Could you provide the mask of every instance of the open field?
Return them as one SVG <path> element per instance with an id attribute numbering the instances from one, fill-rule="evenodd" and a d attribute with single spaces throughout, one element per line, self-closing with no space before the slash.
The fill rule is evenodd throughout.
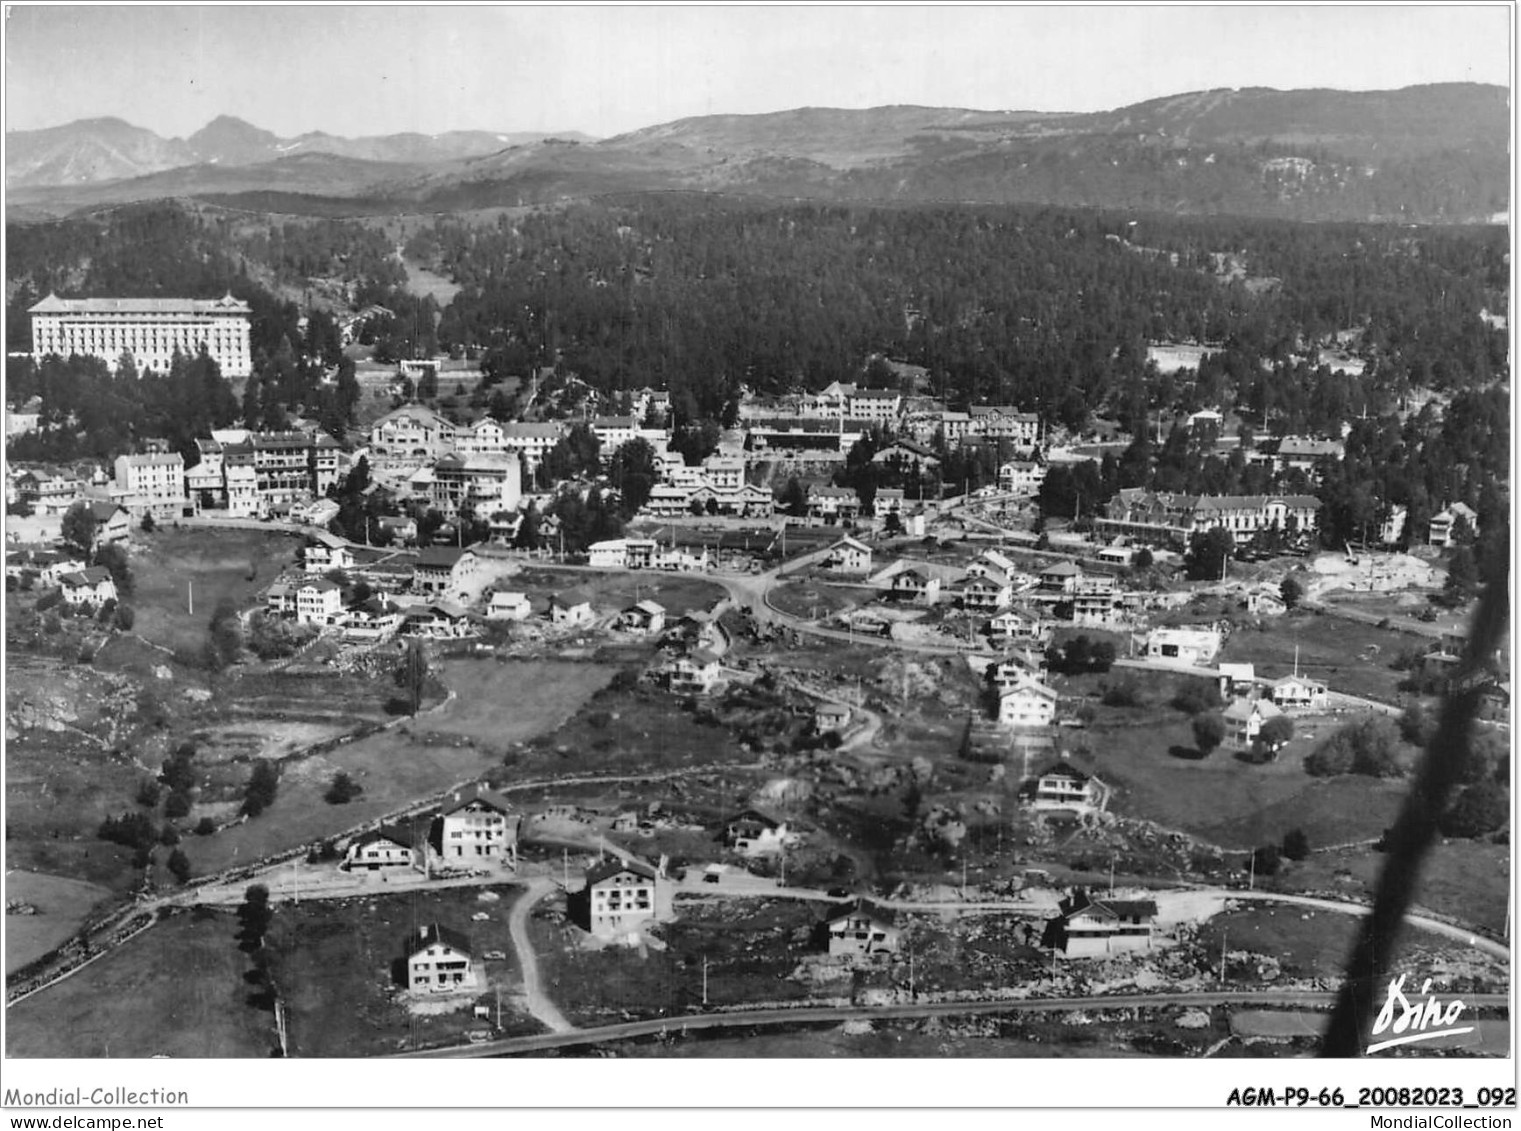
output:
<path id="1" fill-rule="evenodd" d="M 1479 927 L 1499 938 L 1504 929 L 1511 886 L 1511 859 L 1508 845 L 1459 840 L 1440 841 L 1424 860 L 1414 896 L 1416 905 Z M 1371 899 L 1380 872 L 1388 857 L 1369 848 L 1314 853 L 1271 883 L 1276 890 L 1313 892 L 1340 891 L 1353 898 Z"/>
<path id="2" fill-rule="evenodd" d="M 1253 904 L 1219 914 L 1200 927 L 1197 944 L 1217 959 L 1222 947 L 1232 956 L 1240 952 L 1276 959 L 1284 978 L 1317 978 L 1334 984 L 1342 977 L 1363 921 L 1358 917 L 1289 905 Z M 1414 928 L 1406 928 L 1400 938 L 1395 966 L 1423 972 L 1421 976 L 1439 976 L 1445 990 L 1463 992 L 1505 992 L 1510 982 L 1505 964 L 1448 939 Z M 1263 982 L 1256 959 L 1231 958 L 1226 980 L 1254 984 Z"/>
<path id="3" fill-rule="evenodd" d="M 502 1027 L 498 1035 L 525 1035 L 541 1031 L 539 1024 L 521 1010 L 521 979 L 508 930 L 508 913 L 520 891 L 507 884 L 484 889 L 467 888 L 295 905 L 279 904 L 271 934 L 276 977 L 287 1005 L 292 1056 L 347 1057 L 383 1054 L 413 1047 L 459 1043 L 469 1030 L 491 1028 L 491 1023 L 474 1019 L 470 1007 L 473 1002 L 489 1005 L 495 1022 L 498 986 L 501 991 Z M 500 950 L 507 959 L 477 963 L 478 990 L 450 999 L 455 1009 L 410 1013 L 396 977 L 413 929 L 436 922 L 468 937 L 476 957 Z M 496 901 L 481 901 L 481 894 L 496 894 Z M 476 922 L 472 916 L 484 913 L 490 918 Z"/>
<path id="4" fill-rule="evenodd" d="M 1377 837 L 1392 821 L 1405 792 L 1405 783 L 1349 775 L 1332 779 L 1316 779 L 1304 773 L 1298 740 L 1276 762 L 1256 766 L 1243 763 L 1223 748 L 1202 759 L 1173 756 L 1171 748 L 1192 751 L 1195 743 L 1187 716 L 1137 715 L 1132 723 L 1077 732 L 1088 753 L 1077 753 L 1072 761 L 1118 789 L 1111 809 L 1123 815 L 1145 818 L 1236 850 L 1279 841 L 1291 828 L 1303 828 L 1313 845 L 1337 844 Z"/>
<path id="5" fill-rule="evenodd" d="M 554 772 L 632 773 L 714 763 L 738 763 L 754 761 L 757 755 L 741 750 L 741 739 L 706 710 L 711 704 L 701 703 L 696 711 L 683 710 L 685 700 L 662 689 L 642 686 L 624 690 L 607 689 L 593 698 L 587 708 L 566 721 L 562 727 L 537 739 L 535 760 Z"/>
<path id="6" fill-rule="evenodd" d="M 407 279 L 404 286 L 409 293 L 419 297 L 433 297 L 441 310 L 447 307 L 461 288 L 451 280 L 434 272 L 415 260 L 404 260 Z"/>
<path id="7" fill-rule="evenodd" d="M 167 918 L 59 984 L 7 1009 L 7 1055 L 15 1057 L 146 1057 L 160 1054 L 173 1057 L 265 1058 L 277 1044 L 273 1015 L 245 1003 L 251 988 L 243 979 L 250 962 L 236 942 L 237 922 L 229 912 L 182 912 Z"/>
<path id="8" fill-rule="evenodd" d="M 420 734 L 453 735 L 474 739 L 499 748 L 543 734 L 572 716 L 592 695 L 605 687 L 616 671 L 607 665 L 545 661 L 498 661 L 488 658 L 449 658 L 438 664 L 439 675 L 456 697 L 446 706 L 408 725 Z"/>
<path id="9" fill-rule="evenodd" d="M 550 729 L 576 711 L 611 675 L 603 666 L 547 662 L 497 663 L 491 660 L 450 660 L 441 666 L 446 680 L 460 684 L 456 698 L 443 707 L 391 728 L 286 764 L 275 804 L 258 818 L 184 845 L 197 874 L 212 872 L 334 835 L 501 766 L 506 746 Z M 329 805 L 322 797 L 335 772 L 346 771 L 365 789 L 361 797 L 344 805 Z"/>
<path id="10" fill-rule="evenodd" d="M 300 541 L 288 535 L 258 530 L 236 529 L 196 530 L 161 527 L 152 534 L 133 533 L 131 564 L 136 589 L 127 602 L 136 609 L 135 632 L 153 643 L 177 653 L 196 654 L 206 641 L 208 624 L 219 603 L 225 598 L 241 609 L 255 603 L 256 595 L 296 558 Z M 187 591 L 193 587 L 194 611 L 188 609 Z"/>
<path id="11" fill-rule="evenodd" d="M 1147 361 L 1156 364 L 1158 371 L 1164 374 L 1174 373 L 1184 369 L 1197 369 L 1203 358 L 1219 351 L 1205 346 L 1176 343 L 1164 343 L 1147 346 Z"/>
<path id="12" fill-rule="evenodd" d="M 880 595 L 876 590 L 849 590 L 817 583 L 811 580 L 797 580 L 777 586 L 767 598 L 774 607 L 791 616 L 809 619 L 823 619 L 848 608 L 864 605 Z"/>
<path id="13" fill-rule="evenodd" d="M 6 903 L 18 902 L 36 909 L 34 914 L 8 914 L 5 923 L 5 970 L 9 973 L 44 955 L 66 941 L 89 917 L 92 910 L 111 898 L 111 891 L 101 886 L 59 876 L 23 871 L 12 867 L 5 875 L 4 892 Z"/>
<path id="14" fill-rule="evenodd" d="M 1425 638 L 1310 612 L 1297 612 L 1269 621 L 1267 632 L 1242 629 L 1232 633 L 1217 658 L 1223 662 L 1253 662 L 1258 678 L 1276 678 L 1293 673 L 1297 645 L 1299 673 L 1325 681 L 1332 691 L 1390 702 L 1400 701 L 1399 683 L 1406 675 L 1388 666 L 1404 651 L 1430 642 Z"/>
<path id="15" fill-rule="evenodd" d="M 23 739 L 6 743 L 6 792 L 7 866 L 66 876 L 123 890 L 131 878 L 122 869 L 131 852 L 94 837 L 103 818 L 134 808 L 133 795 L 140 780 L 147 775 L 124 758 L 103 751 L 66 732 L 34 732 Z"/>

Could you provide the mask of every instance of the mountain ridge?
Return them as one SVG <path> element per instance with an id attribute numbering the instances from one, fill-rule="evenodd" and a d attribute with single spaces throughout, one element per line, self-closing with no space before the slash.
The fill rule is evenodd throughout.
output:
<path id="1" fill-rule="evenodd" d="M 1006 111 L 902 104 L 861 109 L 810 106 L 758 114 L 688 116 L 599 140 L 576 136 L 458 131 L 441 135 L 398 134 L 349 139 L 314 132 L 286 140 L 236 118 L 220 117 L 183 142 L 162 139 L 116 119 L 78 123 L 81 150 L 47 149 L 25 135 L 7 147 L 7 182 L 13 199 L 31 214 L 157 196 L 291 192 L 340 200 L 363 197 L 371 207 L 427 211 L 546 203 L 612 192 L 715 191 L 826 201 L 1044 203 L 1202 213 L 1232 212 L 1307 220 L 1397 220 L 1407 222 L 1481 222 L 1509 209 L 1509 91 L 1482 83 L 1444 83 L 1383 91 L 1289 90 L 1230 88 L 1184 92 L 1103 111 Z M 320 154 L 336 159 L 327 165 L 291 162 L 292 157 Z M 150 167 L 135 176 L 122 174 L 137 154 Z M 74 179 L 61 185 L 42 179 L 64 174 Z"/>

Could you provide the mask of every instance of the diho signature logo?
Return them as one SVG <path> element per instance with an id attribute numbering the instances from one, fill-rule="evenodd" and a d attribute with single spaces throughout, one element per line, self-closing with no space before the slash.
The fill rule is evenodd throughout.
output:
<path id="1" fill-rule="evenodd" d="M 1422 984 L 1420 997 L 1413 1001 L 1406 997 L 1404 991 L 1407 975 L 1402 975 L 1389 983 L 1387 997 L 1374 1022 L 1371 1036 L 1376 1040 L 1365 1049 L 1370 1054 L 1396 1046 L 1407 1045 L 1473 1032 L 1475 1026 L 1457 1027 L 1466 1005 L 1456 998 L 1444 1004 L 1440 998 L 1431 994 L 1432 979 L 1428 979 Z M 1381 1040 L 1387 1034 L 1394 1034 Z"/>

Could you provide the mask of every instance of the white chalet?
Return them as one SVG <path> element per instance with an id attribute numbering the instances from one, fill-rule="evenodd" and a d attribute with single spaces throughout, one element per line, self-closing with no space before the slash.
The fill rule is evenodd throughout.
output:
<path id="1" fill-rule="evenodd" d="M 638 861 L 612 859 L 590 869 L 586 874 L 587 928 L 595 938 L 617 938 L 636 929 L 645 922 L 657 921 L 660 915 L 660 890 L 662 877 L 656 870 Z"/>
<path id="2" fill-rule="evenodd" d="M 1104 798 L 1104 789 L 1097 779 L 1062 760 L 1042 771 L 1034 780 L 1030 795 L 1031 803 L 1036 810 L 1074 810 L 1080 812 L 1088 812 L 1099 806 Z"/>
<path id="3" fill-rule="evenodd" d="M 324 626 L 334 623 L 342 612 L 342 591 L 338 584 L 324 577 L 304 581 L 295 588 L 295 608 L 297 622 L 301 624 L 314 624 Z"/>
<path id="4" fill-rule="evenodd" d="M 328 532 L 324 531 L 313 534 L 303 550 L 303 568 L 306 572 L 320 574 L 335 569 L 345 570 L 353 567 L 355 561 L 353 552 L 344 539 Z"/>
<path id="5" fill-rule="evenodd" d="M 1153 630 L 1147 638 L 1146 653 L 1148 658 L 1201 667 L 1209 665 L 1221 649 L 1221 633 L 1215 629 L 1177 627 L 1179 628 L 1160 628 Z"/>
<path id="6" fill-rule="evenodd" d="M 1033 678 L 1028 678 L 1005 690 L 999 697 L 998 720 L 1000 726 L 1017 728 L 1040 727 L 1050 726 L 1054 721 L 1058 696 L 1056 691 Z"/>
<path id="7" fill-rule="evenodd" d="M 376 829 L 359 834 L 350 841 L 340 867 L 345 870 L 376 872 L 417 867 L 419 861 L 413 838 L 407 831 L 396 827 L 382 825 Z"/>
<path id="8" fill-rule="evenodd" d="M 847 536 L 830 546 L 828 554 L 824 561 L 825 568 L 848 573 L 870 574 L 871 569 L 872 552 L 869 547 L 853 538 Z"/>
<path id="9" fill-rule="evenodd" d="M 1269 693 L 1274 705 L 1281 709 L 1322 710 L 1327 706 L 1328 690 L 1327 685 L 1320 681 L 1296 675 L 1281 677 L 1269 685 Z"/>
<path id="10" fill-rule="evenodd" d="M 527 619 L 530 614 L 530 603 L 526 593 L 514 591 L 494 590 L 490 595 L 486 610 L 486 618 L 492 620 L 502 620 L 521 621 Z"/>
<path id="11" fill-rule="evenodd" d="M 60 574 L 59 580 L 63 602 L 71 606 L 89 605 L 98 606 L 109 600 L 117 600 L 117 591 L 111 573 L 104 567 L 95 566 L 82 570 Z"/>
<path id="12" fill-rule="evenodd" d="M 900 939 L 900 930 L 895 924 L 891 913 L 862 898 L 846 909 L 832 914 L 825 922 L 829 956 L 855 957 L 881 953 L 892 953 L 897 951 Z"/>
<path id="13" fill-rule="evenodd" d="M 505 798 L 480 783 L 453 792 L 443 807 L 440 855 L 446 865 L 469 865 L 498 864 L 513 868 L 517 865 L 519 819 L 511 814 Z"/>
<path id="14" fill-rule="evenodd" d="M 1264 723 L 1272 718 L 1278 717 L 1284 713 L 1269 700 L 1237 698 L 1221 713 L 1227 725 L 1227 740 L 1235 749 L 1245 750 L 1250 748 L 1260 732 Z"/>
<path id="15" fill-rule="evenodd" d="M 477 976 L 469 941 L 464 935 L 434 923 L 420 928 L 408 948 L 408 989 L 414 992 L 442 993 L 471 990 L 477 985 Z"/>
<path id="16" fill-rule="evenodd" d="M 664 630 L 666 611 L 663 606 L 651 600 L 643 600 L 623 610 L 619 615 L 617 623 L 619 629 L 625 632 L 647 635 L 656 635 Z"/>

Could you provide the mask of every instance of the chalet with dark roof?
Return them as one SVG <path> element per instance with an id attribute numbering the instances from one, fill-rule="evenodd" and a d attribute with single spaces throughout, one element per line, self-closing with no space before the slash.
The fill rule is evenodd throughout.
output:
<path id="1" fill-rule="evenodd" d="M 724 844 L 732 850 L 748 857 L 754 857 L 782 853 L 790 838 L 786 822 L 760 810 L 751 808 L 742 811 L 732 816 L 725 822 Z"/>
<path id="2" fill-rule="evenodd" d="M 658 870 L 638 860 L 611 858 L 587 870 L 585 888 L 570 909 L 573 917 L 596 938 L 616 938 L 638 929 L 643 923 L 657 921 L 661 914 L 661 887 L 666 882 Z"/>
<path id="3" fill-rule="evenodd" d="M 413 568 L 412 587 L 414 591 L 422 594 L 446 596 L 456 594 L 474 573 L 478 565 L 477 555 L 469 548 L 434 546 L 421 549 Z"/>
<path id="4" fill-rule="evenodd" d="M 98 606 L 109 600 L 117 600 L 117 592 L 112 576 L 106 568 L 97 566 L 74 572 L 63 573 L 59 578 L 63 601 L 70 606 L 90 605 Z"/>
<path id="5" fill-rule="evenodd" d="M 827 941 L 828 954 L 832 957 L 859 957 L 877 954 L 889 954 L 898 951 L 901 933 L 892 912 L 864 898 L 858 898 L 854 903 L 830 914 L 824 921 L 824 930 Z"/>
<path id="6" fill-rule="evenodd" d="M 350 871 L 385 872 L 396 870 L 404 871 L 417 867 L 421 857 L 412 831 L 398 826 L 382 826 L 359 834 L 349 842 L 340 868 Z"/>
<path id="7" fill-rule="evenodd" d="M 1094 900 L 1079 892 L 1061 904 L 1057 921 L 1053 924 L 1055 945 L 1069 957 L 1088 957 L 1152 949 L 1158 911 L 1155 900 L 1110 898 Z"/>

